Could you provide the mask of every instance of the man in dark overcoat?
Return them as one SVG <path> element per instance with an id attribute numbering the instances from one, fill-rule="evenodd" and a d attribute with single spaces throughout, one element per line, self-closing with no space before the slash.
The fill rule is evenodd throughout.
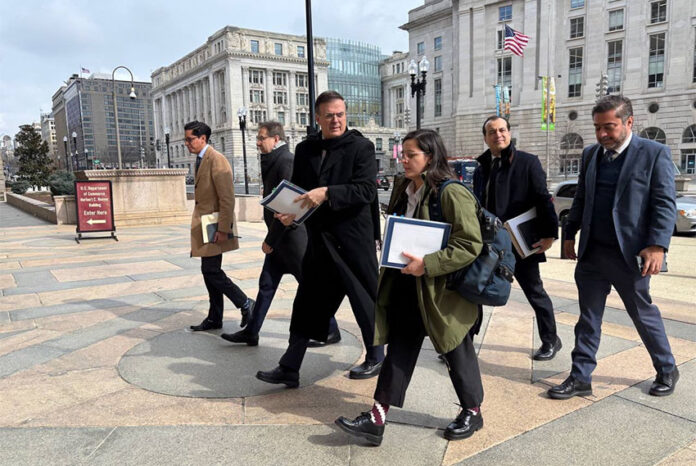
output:
<path id="1" fill-rule="evenodd" d="M 273 214 L 270 210 L 264 210 L 264 220 L 269 231 L 260 246 L 265 256 L 264 262 L 259 279 L 259 286 L 253 315 L 244 329 L 233 334 L 221 334 L 223 339 L 236 343 L 245 343 L 251 347 L 258 344 L 260 330 L 279 284 L 284 274 L 292 274 L 299 283 L 301 279 L 301 266 L 307 243 L 307 234 L 304 224 L 287 229 L 278 219 L 274 219 Z M 283 126 L 278 121 L 260 122 L 256 139 L 256 144 L 259 149 L 263 184 L 263 197 L 269 196 L 281 181 L 291 179 L 294 156 L 290 151 L 286 142 Z M 340 340 L 340 335 L 335 319 L 332 318 L 329 338 L 332 344 Z"/>
<path id="2" fill-rule="evenodd" d="M 341 95 L 333 91 L 326 91 L 318 96 L 315 106 L 321 133 L 310 136 L 297 146 L 293 170 L 292 182 L 308 192 L 296 200 L 317 209 L 306 221 L 308 244 L 302 267 L 302 276 L 294 302 L 290 330 L 289 346 L 276 368 L 270 371 L 258 371 L 257 379 L 296 388 L 299 384 L 299 370 L 310 339 L 326 341 L 330 328 L 330 321 L 347 295 L 367 349 L 364 362 L 350 371 L 350 378 L 363 379 L 378 375 L 384 356 L 384 346 L 374 346 L 374 318 L 378 271 L 375 244 L 375 228 L 372 208 L 377 194 L 375 150 L 372 143 L 355 130 L 348 130 L 345 101 Z M 294 216 L 275 214 L 285 226 L 291 225 Z"/>
<path id="3" fill-rule="evenodd" d="M 489 149 L 477 158 L 479 165 L 474 173 L 474 189 L 475 193 L 484 206 L 504 222 L 517 216 L 535 207 L 537 213 L 535 229 L 540 240 L 532 245 L 538 251 L 525 258 L 520 258 L 515 251 L 517 260 L 514 275 L 535 313 L 539 333 L 542 345 L 533 355 L 534 360 L 551 360 L 561 348 L 562 344 L 558 336 L 552 302 L 544 289 L 540 274 L 539 264 L 546 261 L 545 252 L 558 236 L 558 220 L 546 184 L 546 175 L 537 156 L 516 149 L 511 140 L 509 122 L 502 117 L 492 116 L 485 120 L 482 128 L 484 139 Z"/>

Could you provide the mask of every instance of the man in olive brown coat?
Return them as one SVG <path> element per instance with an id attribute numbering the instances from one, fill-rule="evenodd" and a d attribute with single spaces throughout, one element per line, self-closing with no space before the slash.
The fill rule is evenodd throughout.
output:
<path id="1" fill-rule="evenodd" d="M 241 327 L 245 326 L 253 309 L 254 301 L 248 298 L 244 292 L 229 279 L 221 268 L 222 253 L 239 248 L 234 213 L 235 196 L 231 166 L 225 157 L 208 145 L 211 132 L 210 127 L 203 122 L 193 121 L 185 125 L 185 144 L 191 154 L 196 154 L 195 193 L 195 205 L 192 217 L 191 230 L 191 257 L 201 257 L 201 269 L 209 297 L 210 306 L 207 318 L 200 324 L 189 327 L 194 331 L 201 331 L 222 328 L 223 310 L 224 306 L 223 295 L 228 297 L 236 307 L 241 309 L 242 317 Z M 209 243 L 203 243 L 201 216 L 211 214 L 218 211 L 218 229 Z"/>

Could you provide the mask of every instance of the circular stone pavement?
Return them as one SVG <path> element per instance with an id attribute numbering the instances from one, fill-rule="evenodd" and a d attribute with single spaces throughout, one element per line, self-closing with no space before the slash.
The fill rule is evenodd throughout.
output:
<path id="1" fill-rule="evenodd" d="M 255 375 L 258 370 L 270 370 L 274 368 L 287 347 L 289 320 L 266 319 L 263 330 L 260 334 L 259 346 L 251 347 L 244 344 L 234 344 L 220 338 L 219 334 L 239 331 L 236 323 L 229 322 L 220 330 L 209 332 L 193 332 L 182 330 L 159 335 L 134 347 L 123 356 L 118 365 L 119 374 L 127 382 L 153 392 L 177 396 L 211 398 L 226 398 L 262 395 L 285 389 L 285 385 L 272 385 L 256 379 Z M 305 356 L 300 374 L 300 387 L 310 385 L 321 379 L 346 371 L 355 364 L 362 353 L 362 344 L 355 336 L 342 329 L 342 339 L 340 343 L 321 348 L 309 348 Z"/>

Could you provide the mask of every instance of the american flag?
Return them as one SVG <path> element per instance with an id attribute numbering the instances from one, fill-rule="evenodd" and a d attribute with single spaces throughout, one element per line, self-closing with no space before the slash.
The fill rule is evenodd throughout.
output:
<path id="1" fill-rule="evenodd" d="M 526 46 L 529 40 L 529 36 L 527 36 L 518 31 L 515 30 L 506 25 L 505 26 L 505 32 L 504 49 L 510 51 L 518 56 L 523 56 L 523 50 Z"/>
<path id="2" fill-rule="evenodd" d="M 91 73 L 89 72 L 91 71 L 83 67 L 81 67 L 81 73 L 87 74 Z"/>

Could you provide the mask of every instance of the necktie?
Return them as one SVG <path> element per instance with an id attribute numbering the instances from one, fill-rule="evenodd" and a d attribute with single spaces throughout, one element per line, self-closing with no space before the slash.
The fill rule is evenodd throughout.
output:
<path id="1" fill-rule="evenodd" d="M 198 169 L 200 165 L 202 158 L 202 157 L 197 156 L 196 159 L 195 170 L 196 175 L 197 173 Z"/>
<path id="2" fill-rule="evenodd" d="M 605 153 L 605 157 L 606 161 L 611 162 L 616 158 L 618 154 L 613 150 L 606 150 Z"/>
<path id="3" fill-rule="evenodd" d="M 495 213 L 495 183 L 499 169 L 500 165 L 500 157 L 495 157 L 492 162 L 491 167 L 488 183 L 486 189 L 486 207 L 490 212 Z"/>

